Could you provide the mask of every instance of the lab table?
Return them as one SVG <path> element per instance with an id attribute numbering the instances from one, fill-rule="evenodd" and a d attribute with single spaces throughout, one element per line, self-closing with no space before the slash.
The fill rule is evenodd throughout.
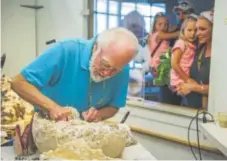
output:
<path id="1" fill-rule="evenodd" d="M 200 128 L 202 132 L 206 137 L 208 141 L 209 141 L 218 149 L 226 156 L 227 156 L 227 128 L 221 128 L 218 123 L 203 123 L 201 124 L 200 125 L 201 128 Z"/>
<path id="2" fill-rule="evenodd" d="M 124 160 L 157 160 L 152 154 L 145 149 L 142 145 L 138 143 L 138 144 L 128 147 L 125 148 L 121 156 L 121 159 Z M 15 160 L 16 154 L 14 152 L 13 146 L 3 146 L 5 147 L 1 147 L 1 159 L 2 161 Z M 27 160 L 31 160 L 39 157 L 39 155 L 38 153 L 27 157 Z"/>

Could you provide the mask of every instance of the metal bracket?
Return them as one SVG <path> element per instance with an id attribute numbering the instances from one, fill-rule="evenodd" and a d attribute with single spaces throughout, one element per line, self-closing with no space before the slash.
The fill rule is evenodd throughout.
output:
<path id="1" fill-rule="evenodd" d="M 44 8 L 44 6 L 39 6 L 41 5 L 37 6 L 39 5 L 19 5 L 22 7 L 26 8 L 35 9 L 35 10 Z"/>
<path id="2" fill-rule="evenodd" d="M 81 15 L 85 16 L 89 16 L 90 14 L 90 10 L 88 9 L 83 10 L 81 11 Z"/>

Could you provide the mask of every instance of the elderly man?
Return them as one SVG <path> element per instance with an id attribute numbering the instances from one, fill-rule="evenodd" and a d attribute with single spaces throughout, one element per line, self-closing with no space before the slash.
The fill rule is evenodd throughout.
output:
<path id="1" fill-rule="evenodd" d="M 77 39 L 60 41 L 50 47 L 34 61 L 21 71 L 21 73 L 14 78 L 12 82 L 12 89 L 27 101 L 34 105 L 36 109 L 47 111 L 51 118 L 57 120 L 67 120 L 70 110 L 63 107 L 71 106 L 77 109 L 82 115 L 85 120 L 95 122 L 111 117 L 116 114 L 119 108 L 125 106 L 129 77 L 129 71 L 128 62 L 134 57 L 137 52 L 138 41 L 134 34 L 123 28 L 115 28 L 105 31 L 96 37 L 90 40 L 85 40 Z"/>

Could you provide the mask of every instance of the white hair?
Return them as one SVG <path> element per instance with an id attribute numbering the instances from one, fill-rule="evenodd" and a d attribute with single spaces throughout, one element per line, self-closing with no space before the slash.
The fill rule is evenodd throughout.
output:
<path id="1" fill-rule="evenodd" d="M 108 30 L 106 30 L 100 33 L 97 38 L 97 42 L 99 46 L 104 48 L 109 46 L 112 42 L 116 42 L 121 43 L 127 46 L 134 46 L 135 48 L 135 54 L 139 53 L 138 52 L 139 47 L 139 43 L 137 38 L 132 32 L 125 28 L 121 27 L 115 27 L 117 28 L 112 28 Z M 125 39 L 122 40 L 120 35 L 118 34 L 122 34 L 122 38 L 123 37 L 127 35 L 127 38 L 131 39 L 133 41 L 125 41 Z"/>

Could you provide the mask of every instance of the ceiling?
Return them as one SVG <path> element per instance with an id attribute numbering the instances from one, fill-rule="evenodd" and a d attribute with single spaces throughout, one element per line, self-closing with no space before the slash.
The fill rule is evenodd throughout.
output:
<path id="1" fill-rule="evenodd" d="M 140 2 L 149 3 L 162 3 L 168 1 L 166 0 L 114 0 L 112 1 L 125 2 L 139 2 L 142 3 Z"/>

